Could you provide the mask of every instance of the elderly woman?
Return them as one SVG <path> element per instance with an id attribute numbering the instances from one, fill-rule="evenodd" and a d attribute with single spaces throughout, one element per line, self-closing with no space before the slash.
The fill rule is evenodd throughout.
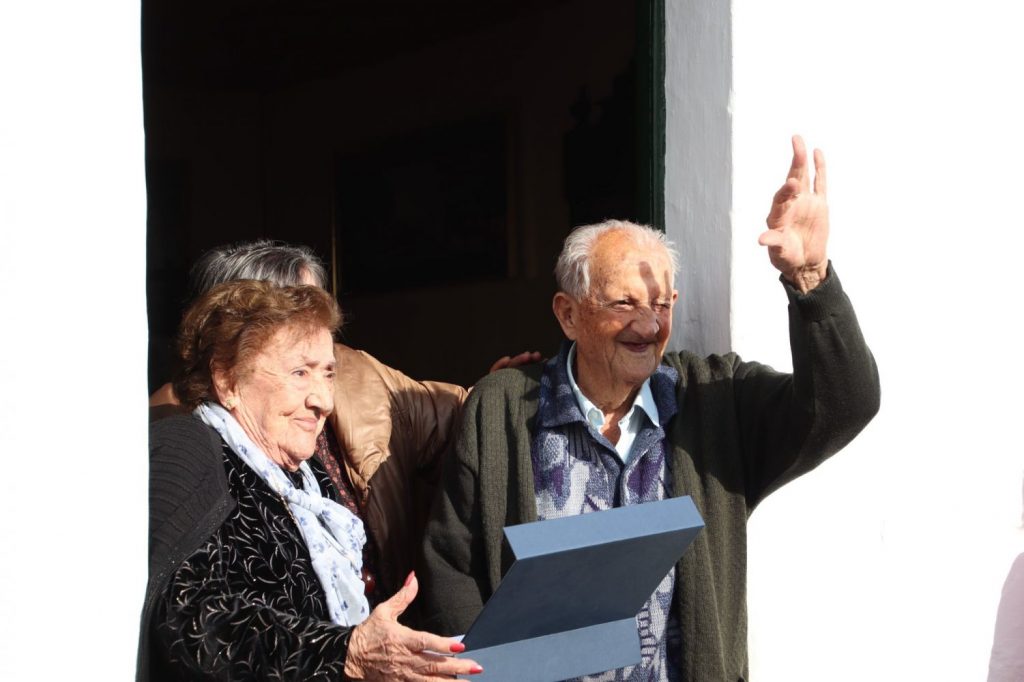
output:
<path id="1" fill-rule="evenodd" d="M 326 472 L 311 457 L 327 418 L 334 408 L 335 353 L 332 335 L 341 321 L 337 305 L 325 291 L 313 286 L 279 287 L 269 282 L 239 281 L 217 286 L 195 302 L 183 320 L 178 341 L 182 367 L 174 383 L 175 396 L 194 412 L 154 423 L 151 434 L 150 578 L 141 629 L 138 676 L 140 680 L 221 679 L 388 679 L 433 680 L 481 671 L 474 662 L 431 652 L 461 652 L 462 646 L 448 639 L 408 629 L 396 620 L 417 593 L 416 577 L 411 573 L 398 593 L 371 612 L 361 578 L 364 530 L 362 521 L 338 501 L 337 492 Z"/>
<path id="2" fill-rule="evenodd" d="M 467 391 L 462 386 L 434 381 L 417 381 L 366 353 L 336 342 L 335 407 L 317 441 L 316 454 L 341 495 L 342 502 L 363 520 L 367 534 L 363 570 L 370 602 L 397 591 L 412 568 L 422 540 L 422 531 L 435 490 L 441 458 Z M 326 289 L 327 271 L 309 247 L 262 240 L 217 248 L 204 254 L 191 270 L 191 289 L 197 298 L 219 284 L 240 279 L 265 280 L 284 286 L 307 284 Z M 150 400 L 152 418 L 182 411 L 171 384 L 159 389 Z M 540 360 L 539 353 L 523 353 L 496 361 L 490 370 Z"/>

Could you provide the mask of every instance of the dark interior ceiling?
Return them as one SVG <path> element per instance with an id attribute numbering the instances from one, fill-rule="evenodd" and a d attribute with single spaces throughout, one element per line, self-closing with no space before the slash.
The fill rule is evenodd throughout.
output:
<path id="1" fill-rule="evenodd" d="M 560 0 L 453 0 L 409 2 L 355 2 L 339 0 L 143 0 L 143 66 L 147 85 L 207 90 L 260 89 L 286 87 L 306 81 L 327 78 L 347 69 L 358 68 L 464 34 L 474 33 L 482 27 L 515 20 L 519 16 L 565 2 Z"/>

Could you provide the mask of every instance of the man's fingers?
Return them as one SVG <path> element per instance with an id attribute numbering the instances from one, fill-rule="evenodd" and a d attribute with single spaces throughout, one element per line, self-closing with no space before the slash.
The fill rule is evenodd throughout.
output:
<path id="1" fill-rule="evenodd" d="M 777 191 L 773 198 L 772 205 L 767 220 L 769 227 L 775 227 L 777 222 L 782 216 L 788 208 L 787 203 L 796 197 L 801 193 L 799 180 L 791 178 Z"/>
<path id="2" fill-rule="evenodd" d="M 758 239 L 759 244 L 770 248 L 775 247 L 781 248 L 785 241 L 785 237 L 781 230 L 769 230 L 761 234 Z"/>
<path id="3" fill-rule="evenodd" d="M 514 356 L 504 356 L 496 361 L 490 368 L 489 373 L 492 373 L 501 369 L 518 367 L 526 364 L 530 364 L 541 361 L 542 355 L 536 351 L 528 352 L 522 352 Z"/>
<path id="4" fill-rule="evenodd" d="M 508 365 L 510 367 L 518 367 L 527 364 L 531 364 L 540 361 L 542 356 L 538 351 L 526 351 L 510 358 Z"/>
<path id="5" fill-rule="evenodd" d="M 494 362 L 490 368 L 489 367 L 488 373 L 493 373 L 501 369 L 509 367 L 512 359 L 510 356 L 503 356 Z"/>
<path id="6" fill-rule="evenodd" d="M 806 147 L 802 138 L 798 135 L 794 135 L 792 139 L 793 155 L 790 171 L 787 178 L 797 180 L 799 188 L 806 190 L 810 188 L 808 176 Z"/>
<path id="7" fill-rule="evenodd" d="M 819 149 L 814 149 L 813 156 L 815 168 L 814 193 L 821 196 L 823 198 L 827 198 L 827 180 L 825 159 L 823 152 Z"/>
<path id="8" fill-rule="evenodd" d="M 799 181 L 790 178 L 776 193 L 773 197 L 773 204 L 776 205 L 783 204 L 800 193 Z"/>

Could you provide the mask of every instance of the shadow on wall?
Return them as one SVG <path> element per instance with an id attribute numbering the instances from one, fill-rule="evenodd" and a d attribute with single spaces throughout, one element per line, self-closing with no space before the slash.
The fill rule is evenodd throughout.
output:
<path id="1" fill-rule="evenodd" d="M 989 670 L 988 682 L 1019 682 L 1024 679 L 1024 552 L 1015 559 L 1005 581 L 997 613 Z M 1024 529 L 1024 476 L 1022 476 L 1022 503 L 1021 528 Z"/>
<path id="2" fill-rule="evenodd" d="M 1015 559 L 1004 585 L 998 609 L 988 677 L 988 682 L 1019 682 L 1024 679 L 1024 552 Z"/>

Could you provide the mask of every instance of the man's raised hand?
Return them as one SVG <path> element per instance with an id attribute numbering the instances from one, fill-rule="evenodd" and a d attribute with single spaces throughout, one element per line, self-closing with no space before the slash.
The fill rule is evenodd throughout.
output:
<path id="1" fill-rule="evenodd" d="M 759 244 L 768 247 L 770 261 L 786 278 L 803 293 L 807 293 L 825 279 L 827 270 L 827 247 L 829 220 L 826 193 L 826 167 L 823 153 L 816 148 L 813 153 L 815 172 L 812 192 L 806 147 L 802 138 L 796 134 L 792 139 L 793 157 L 787 180 L 774 196 L 770 212 L 766 221 L 769 229 L 760 235 Z"/>

